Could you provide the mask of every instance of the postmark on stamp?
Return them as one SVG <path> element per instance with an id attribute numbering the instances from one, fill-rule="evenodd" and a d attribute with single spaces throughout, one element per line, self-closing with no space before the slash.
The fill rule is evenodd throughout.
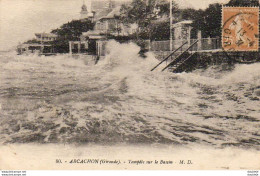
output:
<path id="1" fill-rule="evenodd" d="M 226 51 L 258 51 L 259 45 L 259 8 L 257 7 L 223 7 L 222 10 L 222 48 Z"/>

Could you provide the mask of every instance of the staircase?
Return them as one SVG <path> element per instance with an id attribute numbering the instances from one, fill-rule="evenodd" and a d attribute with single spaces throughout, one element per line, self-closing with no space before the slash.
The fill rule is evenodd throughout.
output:
<path id="1" fill-rule="evenodd" d="M 186 44 L 189 42 L 186 42 L 184 43 L 179 47 L 176 49 L 169 55 L 161 61 L 161 62 L 151 69 L 151 71 L 155 70 L 156 68 L 164 62 L 166 62 L 169 58 L 173 56 L 173 54 L 174 54 L 179 50 Z"/>
<path id="2" fill-rule="evenodd" d="M 190 59 L 193 57 L 196 52 L 188 51 L 199 41 L 197 40 L 189 46 L 186 50 L 182 52 L 172 61 L 165 67 L 161 70 L 163 71 L 167 69 L 168 69 L 173 72 L 178 72 L 183 65 Z M 172 55 L 182 48 L 188 42 L 186 42 L 183 44 L 164 59 L 152 69 L 150 70 L 152 71 L 154 70 L 160 65 L 164 62 L 168 60 L 169 57 L 172 57 Z"/>
<path id="3" fill-rule="evenodd" d="M 185 63 L 190 59 L 197 53 L 195 52 L 193 53 L 192 53 L 187 57 L 185 57 L 181 60 L 175 64 L 172 65 L 168 67 L 168 69 L 170 72 L 174 72 L 175 73 L 184 71 L 186 70 L 180 67 L 184 67 Z M 164 71 L 163 69 L 162 71 Z"/>

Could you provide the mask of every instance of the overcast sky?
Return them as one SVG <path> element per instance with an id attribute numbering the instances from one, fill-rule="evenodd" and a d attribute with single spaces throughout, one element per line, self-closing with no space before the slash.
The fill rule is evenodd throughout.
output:
<path id="1" fill-rule="evenodd" d="M 22 42 L 26 40 L 34 37 L 34 33 L 39 32 L 50 32 L 50 30 L 58 27 L 64 23 L 72 20 L 73 19 L 79 19 L 80 15 L 79 14 L 80 10 L 83 0 L 0 0 L 0 50 L 5 50 L 18 44 L 18 42 Z M 210 3 L 219 2 L 227 2 L 227 0 L 175 0 L 180 7 L 192 7 L 197 9 L 201 8 L 203 9 L 207 7 Z M 89 0 L 85 0 L 86 4 L 89 5 Z"/>

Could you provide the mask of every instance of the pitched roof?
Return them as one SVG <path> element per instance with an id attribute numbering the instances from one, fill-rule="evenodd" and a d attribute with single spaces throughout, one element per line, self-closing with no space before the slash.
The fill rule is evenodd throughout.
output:
<path id="1" fill-rule="evenodd" d="M 102 18 L 111 19 L 109 18 L 114 18 L 115 16 L 119 16 L 120 15 L 120 11 L 121 7 L 117 7 L 115 8 L 109 13 L 104 17 Z"/>
<path id="2" fill-rule="evenodd" d="M 105 16 L 106 16 L 113 10 L 109 9 L 104 9 L 97 11 L 95 14 L 95 21 L 97 21 L 104 17 Z"/>

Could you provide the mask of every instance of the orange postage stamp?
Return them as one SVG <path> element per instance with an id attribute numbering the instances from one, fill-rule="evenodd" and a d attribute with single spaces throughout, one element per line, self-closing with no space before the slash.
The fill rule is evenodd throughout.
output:
<path id="1" fill-rule="evenodd" d="M 259 45 L 259 8 L 257 7 L 223 7 L 222 10 L 222 46 L 225 51 L 258 51 Z"/>

